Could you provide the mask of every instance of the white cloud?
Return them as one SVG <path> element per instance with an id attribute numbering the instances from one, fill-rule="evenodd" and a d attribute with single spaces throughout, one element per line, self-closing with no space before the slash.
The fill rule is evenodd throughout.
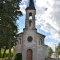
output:
<path id="1" fill-rule="evenodd" d="M 37 8 L 37 16 L 36 25 L 41 25 L 41 28 L 39 29 L 45 30 L 43 31 L 48 32 L 52 34 L 48 37 L 55 39 L 55 40 L 59 40 L 60 42 L 60 24 L 59 26 L 60 22 L 60 7 L 59 9 L 60 5 L 60 0 L 45 0 L 45 3 L 42 4 L 42 6 L 41 8 L 40 5 L 37 3 L 36 2 L 37 6 L 35 7 L 40 7 L 40 8 Z M 48 8 L 47 11 L 45 11 L 41 9 L 43 9 L 43 7 L 46 8 Z M 41 3 L 41 1 L 36 0 L 36 1 Z M 42 10 L 42 13 L 41 12 L 40 9 L 41 11 Z M 40 12 L 38 12 L 39 10 Z M 42 0 L 42 1 L 43 1 L 44 0 Z M 46 5 L 44 5 L 44 4 L 45 4 Z"/>
<path id="2" fill-rule="evenodd" d="M 23 14 L 27 13 L 25 11 L 26 5 L 24 4 L 25 5 L 20 5 L 20 12 L 21 10 Z"/>
<path id="3" fill-rule="evenodd" d="M 48 32 L 52 34 L 48 37 L 55 39 L 55 40 L 59 40 L 60 42 L 60 0 L 36 0 L 36 4 L 35 2 L 36 8 L 36 17 L 37 21 L 36 19 L 36 25 L 41 25 L 41 28 L 39 29 L 45 30 L 43 31 Z M 21 8 L 21 12 L 22 10 L 24 14 L 25 13 L 25 9 L 28 4 L 28 0 L 22 0 L 22 2 L 20 6 Z M 47 9 L 46 10 L 46 8 L 47 8 Z"/>

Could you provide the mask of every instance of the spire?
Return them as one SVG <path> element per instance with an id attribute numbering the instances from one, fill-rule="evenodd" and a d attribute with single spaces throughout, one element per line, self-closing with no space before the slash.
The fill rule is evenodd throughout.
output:
<path id="1" fill-rule="evenodd" d="M 29 7 L 34 7 L 34 3 L 33 0 L 30 0 L 29 5 Z"/>
<path id="2" fill-rule="evenodd" d="M 31 9 L 35 10 L 35 8 L 33 0 L 30 0 L 29 2 L 29 6 L 25 9 Z"/>

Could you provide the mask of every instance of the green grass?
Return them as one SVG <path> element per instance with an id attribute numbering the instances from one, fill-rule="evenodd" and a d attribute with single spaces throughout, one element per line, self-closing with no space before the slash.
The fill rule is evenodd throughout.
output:
<path id="1" fill-rule="evenodd" d="M 8 58 L 0 58 L 0 60 L 8 60 Z M 10 59 L 13 60 L 15 59 Z"/>

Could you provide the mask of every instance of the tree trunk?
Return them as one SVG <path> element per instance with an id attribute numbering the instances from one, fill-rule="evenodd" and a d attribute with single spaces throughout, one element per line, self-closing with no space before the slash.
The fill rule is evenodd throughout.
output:
<path id="1" fill-rule="evenodd" d="M 11 60 L 11 49 L 9 49 L 9 56 L 8 60 Z"/>
<path id="2" fill-rule="evenodd" d="M 1 47 L 0 49 L 0 59 L 1 57 Z"/>
<path id="3" fill-rule="evenodd" d="M 8 60 L 11 60 L 11 40 L 10 38 L 9 50 L 9 55 Z"/>
<path id="4" fill-rule="evenodd" d="M 4 52 L 2 56 L 3 59 L 6 51 L 6 47 L 5 46 Z"/>

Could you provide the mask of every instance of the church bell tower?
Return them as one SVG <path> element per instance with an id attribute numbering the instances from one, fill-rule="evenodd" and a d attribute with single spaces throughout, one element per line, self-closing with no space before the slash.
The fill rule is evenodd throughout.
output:
<path id="1" fill-rule="evenodd" d="M 35 29 L 35 17 L 36 11 L 33 0 L 29 0 L 29 5 L 26 9 L 26 14 L 25 27 L 27 29 Z"/>

